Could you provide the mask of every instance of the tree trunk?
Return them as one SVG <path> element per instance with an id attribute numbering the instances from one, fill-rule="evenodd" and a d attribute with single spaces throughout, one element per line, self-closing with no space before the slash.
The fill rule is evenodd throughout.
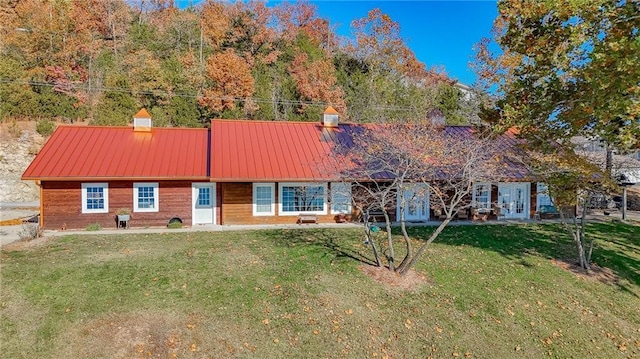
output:
<path id="1" fill-rule="evenodd" d="M 391 228 L 391 224 L 389 216 L 386 210 L 383 210 L 384 215 L 386 224 L 387 238 L 389 249 L 389 253 L 387 258 L 390 271 L 395 272 L 395 258 Z"/>
<path id="2" fill-rule="evenodd" d="M 368 221 L 369 219 L 368 213 L 366 213 L 364 218 L 365 222 L 364 229 L 366 237 L 372 248 L 373 253 L 377 268 L 382 266 L 382 262 L 380 258 L 379 252 L 374 239 L 372 237 L 371 233 L 371 229 Z"/>
<path id="3" fill-rule="evenodd" d="M 400 220 L 401 232 L 403 236 L 405 243 L 406 252 L 405 256 L 402 261 L 398 267 L 398 271 L 402 272 L 404 268 L 407 264 L 410 258 L 412 257 L 413 253 L 411 241 L 406 229 L 404 200 L 406 200 L 402 194 L 399 200 L 401 204 L 400 207 Z"/>
<path id="4" fill-rule="evenodd" d="M 612 167 L 613 169 L 613 151 L 612 147 L 608 144 L 605 144 L 606 152 L 605 172 L 609 178 L 613 178 Z"/>
<path id="5" fill-rule="evenodd" d="M 437 228 L 431 235 L 427 241 L 416 251 L 414 255 L 409 261 L 407 265 L 402 268 L 401 275 L 405 275 L 415 264 L 423 253 L 427 248 L 440 234 L 452 219 L 451 217 L 447 217 Z"/>
<path id="6" fill-rule="evenodd" d="M 575 217 L 573 217 L 573 226 L 569 225 L 562 209 L 559 210 L 562 225 L 567 231 L 571 236 L 576 246 L 578 256 L 579 266 L 587 272 L 591 271 L 590 269 L 589 261 L 585 252 L 584 243 L 584 231 L 586 223 L 586 203 L 583 203 L 582 208 L 582 215 L 580 221 Z"/>

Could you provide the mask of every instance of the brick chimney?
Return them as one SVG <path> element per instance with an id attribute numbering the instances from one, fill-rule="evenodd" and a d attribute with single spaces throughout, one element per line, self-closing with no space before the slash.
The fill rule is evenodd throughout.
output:
<path id="1" fill-rule="evenodd" d="M 152 122 L 150 114 L 144 108 L 134 115 L 133 121 L 134 131 L 137 132 L 151 132 Z"/>

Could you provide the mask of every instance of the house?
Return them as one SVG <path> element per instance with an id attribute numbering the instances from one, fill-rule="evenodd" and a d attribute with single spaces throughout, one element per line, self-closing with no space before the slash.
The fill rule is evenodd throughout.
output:
<path id="1" fill-rule="evenodd" d="M 268 224 L 295 223 L 307 214 L 319 222 L 335 222 L 342 214 L 352 214 L 351 184 L 341 181 L 335 169 L 343 165 L 336 160 L 335 150 L 349 146 L 354 133 L 368 125 L 338 124 L 338 113 L 330 107 L 324 114 L 321 123 L 232 120 L 212 120 L 210 129 L 155 128 L 148 113 L 144 109 L 134 116 L 133 127 L 59 126 L 22 176 L 23 180 L 34 180 L 40 187 L 40 224 L 44 229 L 83 228 L 96 222 L 105 228 L 117 227 L 115 212 L 121 208 L 131 208 L 131 226 L 164 226 L 173 218 L 187 225 Z M 505 218 L 531 219 L 534 212 L 550 200 L 539 184 L 529 182 L 526 171 L 519 169 L 507 173 L 494 183 L 476 183 L 472 201 L 476 207 L 489 210 L 493 204 L 499 203 Z M 412 199 L 419 202 L 410 220 L 425 221 L 434 218 L 427 197 Z M 501 146 L 513 146 L 516 134 L 509 132 L 498 139 Z M 471 132 L 471 128 L 461 126 L 450 130 Z"/>

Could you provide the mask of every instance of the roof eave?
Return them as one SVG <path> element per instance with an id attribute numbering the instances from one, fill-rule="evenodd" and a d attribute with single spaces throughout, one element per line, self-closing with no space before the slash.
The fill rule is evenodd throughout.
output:
<path id="1" fill-rule="evenodd" d="M 58 177 L 45 177 L 23 176 L 21 180 L 33 180 L 57 182 L 68 181 L 78 182 L 79 181 L 95 182 L 106 181 L 182 181 L 186 180 L 206 182 L 211 182 L 210 178 L 206 176 L 195 176 L 173 177 L 160 176 L 130 177 Z"/>

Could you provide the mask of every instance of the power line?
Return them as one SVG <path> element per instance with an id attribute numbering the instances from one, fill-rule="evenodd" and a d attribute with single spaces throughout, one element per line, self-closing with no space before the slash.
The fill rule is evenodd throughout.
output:
<path id="1" fill-rule="evenodd" d="M 275 100 L 255 97 L 212 96 L 207 96 L 208 99 L 245 102 L 250 101 L 257 103 L 287 105 L 301 105 L 321 107 L 326 107 L 333 104 L 328 102 L 320 101 L 289 100 L 283 99 L 279 99 Z M 147 95 L 158 96 L 177 97 L 199 99 L 205 97 L 195 93 L 169 92 L 165 90 L 147 90 L 133 91 L 135 90 L 119 87 L 97 86 L 92 86 L 89 90 L 95 91 L 126 93 L 134 95 Z M 0 83 L 22 85 L 49 87 L 53 88 L 58 87 L 64 87 L 65 89 L 82 90 L 88 91 L 88 86 L 84 84 L 69 84 L 59 85 L 51 82 L 31 81 L 13 80 L 4 78 L 0 78 Z M 388 105 L 386 106 L 370 106 L 369 108 L 373 110 L 386 111 L 414 111 L 416 108 L 403 106 Z"/>

